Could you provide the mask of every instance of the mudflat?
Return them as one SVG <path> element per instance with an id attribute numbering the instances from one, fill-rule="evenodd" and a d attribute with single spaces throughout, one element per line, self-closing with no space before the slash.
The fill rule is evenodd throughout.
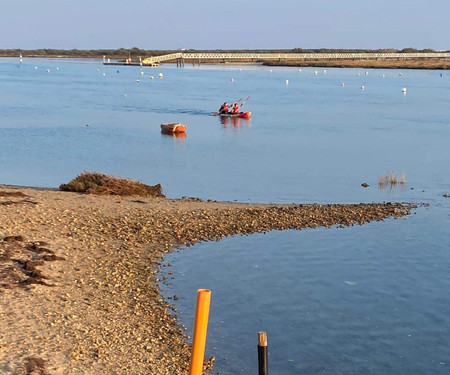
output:
<path id="1" fill-rule="evenodd" d="M 314 67 L 345 68 L 356 68 L 379 69 L 413 69 L 436 70 L 445 70 L 450 69 L 450 61 L 446 59 L 423 58 L 423 59 L 371 59 L 326 59 L 304 60 L 280 62 L 267 62 L 263 65 L 276 66 Z"/>
<path id="2" fill-rule="evenodd" d="M 0 185 L 0 373 L 11 374 L 172 374 L 187 374 L 189 364 L 190 346 L 168 303 L 160 295 L 158 285 L 158 270 L 164 255 L 177 247 L 190 246 L 199 241 L 219 240 L 225 236 L 250 234 L 263 231 L 354 225 L 387 218 L 408 215 L 414 206 L 398 203 L 303 205 L 247 204 L 220 202 L 206 202 L 196 199 L 180 199 L 104 196 L 40 189 Z M 211 367 L 213 360 L 205 361 L 205 368 Z"/>

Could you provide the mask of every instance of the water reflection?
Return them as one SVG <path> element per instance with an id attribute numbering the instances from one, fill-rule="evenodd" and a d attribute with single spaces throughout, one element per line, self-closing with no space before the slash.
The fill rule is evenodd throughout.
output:
<path id="1" fill-rule="evenodd" d="M 225 117 L 219 116 L 220 123 L 221 123 L 224 128 L 226 128 L 230 125 L 235 128 L 244 127 L 251 127 L 251 119 L 245 119 L 237 117 Z"/>
<path id="2" fill-rule="evenodd" d="M 184 132 L 180 133 L 171 133 L 169 134 L 161 133 L 161 137 L 164 139 L 165 138 L 172 138 L 180 140 L 184 140 L 186 137 L 186 133 Z"/>

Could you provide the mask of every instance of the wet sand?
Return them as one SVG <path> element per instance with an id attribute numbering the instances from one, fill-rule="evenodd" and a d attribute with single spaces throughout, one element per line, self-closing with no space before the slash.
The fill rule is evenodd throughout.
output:
<path id="1" fill-rule="evenodd" d="M 246 204 L 222 202 L 205 202 L 195 199 L 182 199 L 100 196 L 21 187 L 0 186 L 0 373 L 11 374 L 187 374 L 190 351 L 188 342 L 169 305 L 159 294 L 157 275 L 164 254 L 179 246 L 190 246 L 199 241 L 216 240 L 232 235 L 278 230 L 354 225 L 387 218 L 408 215 L 413 206 L 396 203 L 345 205 L 296 205 Z"/>

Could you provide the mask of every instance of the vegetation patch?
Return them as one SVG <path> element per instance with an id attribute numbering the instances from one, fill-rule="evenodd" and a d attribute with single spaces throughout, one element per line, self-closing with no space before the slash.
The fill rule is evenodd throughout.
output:
<path id="1" fill-rule="evenodd" d="M 6 289 L 11 289 L 28 286 L 32 284 L 38 284 L 48 286 L 53 286 L 47 282 L 48 278 L 42 272 L 38 267 L 43 266 L 46 262 L 60 260 L 64 260 L 64 258 L 57 256 L 55 252 L 45 247 L 46 243 L 41 241 L 33 242 L 26 242 L 25 237 L 21 235 L 7 236 L 0 240 L 0 294 Z"/>
<path id="2" fill-rule="evenodd" d="M 154 186 L 147 185 L 134 180 L 116 177 L 94 172 L 84 172 L 68 183 L 60 185 L 60 190 L 66 191 L 95 194 L 100 195 L 138 196 L 145 197 L 165 197 L 162 190 L 162 186 L 158 184 Z"/>

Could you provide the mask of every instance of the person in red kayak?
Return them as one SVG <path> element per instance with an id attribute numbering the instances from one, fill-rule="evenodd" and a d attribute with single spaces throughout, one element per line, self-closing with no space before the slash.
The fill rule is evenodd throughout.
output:
<path id="1" fill-rule="evenodd" d="M 239 103 L 234 103 L 232 108 L 230 112 L 232 114 L 239 114 L 239 111 L 242 106 L 240 105 L 237 104 Z"/>
<path id="2" fill-rule="evenodd" d="M 225 114 L 229 112 L 228 102 L 227 104 L 227 102 L 223 102 L 225 103 L 220 107 L 219 112 L 219 114 Z"/>

